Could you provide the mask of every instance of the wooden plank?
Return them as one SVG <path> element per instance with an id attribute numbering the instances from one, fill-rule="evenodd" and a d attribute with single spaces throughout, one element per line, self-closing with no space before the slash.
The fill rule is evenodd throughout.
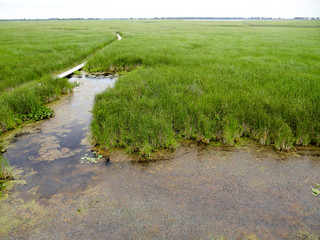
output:
<path id="1" fill-rule="evenodd" d="M 70 75 L 76 71 L 77 71 L 84 67 L 84 66 L 86 62 L 81 63 L 80 65 L 76 66 L 75 67 L 60 74 L 55 77 L 59 78 L 64 78 Z M 118 33 L 117 36 L 118 40 L 121 40 L 122 38 Z"/>
<path id="2" fill-rule="evenodd" d="M 83 63 L 80 63 L 82 64 L 78 65 L 73 68 L 62 73 L 58 75 L 57 74 L 57 78 L 64 78 L 70 75 L 74 72 L 79 70 L 84 67 L 84 66 L 86 62 Z"/>

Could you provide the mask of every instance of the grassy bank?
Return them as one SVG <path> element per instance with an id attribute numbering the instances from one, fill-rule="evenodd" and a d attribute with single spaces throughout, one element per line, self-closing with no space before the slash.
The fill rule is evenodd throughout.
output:
<path id="1" fill-rule="evenodd" d="M 195 139 L 206 143 L 217 140 L 233 146 L 242 136 L 254 138 L 264 145 L 273 145 L 280 150 L 289 150 L 295 145 L 320 144 L 320 49 L 319 28 L 302 27 L 306 22 L 293 23 L 296 27 L 285 26 L 271 27 L 252 26 L 253 23 L 239 22 L 194 22 L 172 21 L 132 21 L 116 26 L 123 35 L 123 40 L 106 48 L 89 59 L 86 67 L 88 71 L 106 71 L 129 68 L 135 70 L 120 77 L 115 87 L 97 96 L 93 112 L 92 132 L 95 139 L 106 148 L 123 147 L 130 151 L 137 151 L 147 156 L 156 148 L 174 148 L 180 138 Z M 320 25 L 316 20 L 312 25 Z"/>
<path id="2" fill-rule="evenodd" d="M 26 83 L 15 88 L 14 90 L 3 93 L 0 96 L 0 127 L 1 125 L 0 133 L 5 132 L 16 127 L 16 126 L 21 124 L 25 121 L 34 120 L 39 120 L 53 116 L 52 110 L 43 106 L 46 103 L 52 102 L 60 97 L 64 93 L 68 93 L 73 89 L 73 84 L 69 83 L 67 79 L 53 79 L 50 75 L 41 79 Z"/>

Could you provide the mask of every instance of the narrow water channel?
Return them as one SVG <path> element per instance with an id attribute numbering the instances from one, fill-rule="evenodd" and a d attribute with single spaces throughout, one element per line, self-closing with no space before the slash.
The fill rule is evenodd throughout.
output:
<path id="1" fill-rule="evenodd" d="M 88 142 L 89 127 L 92 116 L 91 111 L 95 95 L 109 87 L 113 87 L 117 78 L 91 78 L 83 76 L 80 78 L 70 78 L 71 82 L 77 81 L 80 85 L 74 88 L 74 92 L 51 106 L 55 111 L 55 117 L 35 125 L 31 132 L 15 138 L 13 143 L 4 155 L 9 161 L 13 167 L 23 169 L 25 175 L 32 173 L 30 176 L 25 178 L 27 184 L 22 186 L 17 186 L 19 192 L 26 192 L 38 185 L 37 193 L 43 198 L 48 198 L 53 195 L 62 191 L 73 190 L 84 187 L 91 178 L 91 172 L 82 170 L 88 168 L 85 163 L 81 164 L 80 161 L 84 156 L 91 157 L 95 157 L 91 150 L 91 146 Z"/>

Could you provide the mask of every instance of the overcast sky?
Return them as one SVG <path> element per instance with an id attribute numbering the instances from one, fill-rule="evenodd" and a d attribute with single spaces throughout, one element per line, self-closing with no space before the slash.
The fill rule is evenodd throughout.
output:
<path id="1" fill-rule="evenodd" d="M 298 17 L 320 17 L 320 0 L 198 0 L 194 1 L 180 0 L 158 0 L 154 1 L 150 0 L 0 0 L 0 19 L 43 18 L 87 18 L 91 17 L 95 18 L 144 17 L 240 17 L 283 17 L 287 18 Z"/>

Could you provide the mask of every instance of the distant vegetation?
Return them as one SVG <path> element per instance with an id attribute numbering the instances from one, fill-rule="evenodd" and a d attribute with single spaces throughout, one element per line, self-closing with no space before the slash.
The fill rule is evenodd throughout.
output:
<path id="1" fill-rule="evenodd" d="M 50 22 L 0 22 L 0 32 L 1 36 L 0 43 L 0 53 L 1 57 L 0 64 L 0 92 L 11 89 L 24 83 L 38 79 L 51 73 L 65 69 L 75 63 L 83 60 L 91 53 L 115 39 L 114 33 L 109 29 L 103 30 L 100 26 L 101 22 L 89 21 L 84 24 L 77 26 L 77 22 L 67 21 L 54 21 Z"/>
<path id="2" fill-rule="evenodd" d="M 247 17 L 249 18 L 241 17 L 165 17 L 143 18 L 135 18 L 129 17 L 131 18 L 55 18 L 33 19 L 24 19 L 26 18 L 18 19 L 0 19 L 0 21 L 54 21 L 61 21 L 70 20 L 74 21 L 89 20 L 191 20 L 216 20 L 220 21 L 227 20 L 270 20 L 276 21 L 279 20 L 319 20 L 320 18 L 318 17 L 303 17 L 285 18 L 277 17 L 279 18 L 265 17 Z"/>
<path id="3" fill-rule="evenodd" d="M 256 26 L 274 24 L 270 22 L 254 22 L 255 26 L 248 22 L 197 22 L 175 21 L 142 21 L 119 24 L 117 28 L 123 35 L 123 40 L 106 48 L 92 57 L 86 66 L 88 71 L 110 71 L 110 69 L 137 69 L 120 77 L 115 87 L 97 96 L 93 112 L 92 132 L 96 141 L 106 148 L 123 147 L 130 151 L 137 151 L 148 157 L 155 148 L 174 148 L 181 137 L 203 142 L 220 141 L 228 145 L 234 145 L 243 136 L 255 139 L 263 145 L 273 145 L 280 150 L 289 150 L 295 145 L 320 144 L 320 48 L 320 28 L 303 28 L 312 22 L 285 22 L 286 25 L 299 25 L 300 28 L 273 26 L 267 28 Z"/>

